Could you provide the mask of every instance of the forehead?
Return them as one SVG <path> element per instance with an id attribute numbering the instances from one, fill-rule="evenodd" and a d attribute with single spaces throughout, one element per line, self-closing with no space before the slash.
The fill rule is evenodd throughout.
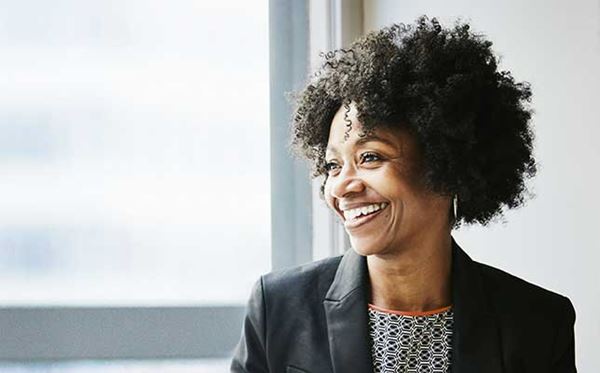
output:
<path id="1" fill-rule="evenodd" d="M 399 131 L 384 127 L 379 127 L 375 129 L 369 134 L 365 133 L 361 124 L 357 117 L 356 107 L 352 104 L 349 106 L 341 106 L 333 118 L 330 129 L 326 152 L 335 152 L 343 148 L 352 147 L 356 147 L 371 142 L 379 142 L 388 146 L 399 149 L 401 146 L 402 140 Z"/>
<path id="2" fill-rule="evenodd" d="M 336 153 L 341 149 L 345 147 L 358 147 L 367 143 L 378 142 L 390 147 L 397 149 L 401 145 L 399 139 L 394 139 L 374 133 L 375 134 L 370 134 L 360 137 L 357 135 L 351 135 L 347 140 L 337 141 L 333 140 L 330 136 L 330 140 L 328 143 L 326 151 Z M 351 131 L 355 131 L 354 129 Z"/>

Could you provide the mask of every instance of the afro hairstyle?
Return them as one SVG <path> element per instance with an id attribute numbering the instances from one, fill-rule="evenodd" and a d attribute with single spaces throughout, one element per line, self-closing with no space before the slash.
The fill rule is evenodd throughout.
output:
<path id="1" fill-rule="evenodd" d="M 523 205 L 526 191 L 525 181 L 536 174 L 536 164 L 532 154 L 533 133 L 530 124 L 532 111 L 529 107 L 531 92 L 528 82 L 516 82 L 509 71 L 498 71 L 498 60 L 491 48 L 492 44 L 482 35 L 474 33 L 468 23 L 456 21 L 453 27 L 443 27 L 436 19 L 420 16 L 414 24 L 394 24 L 359 38 L 346 49 L 338 49 L 321 55 L 323 62 L 304 88 L 293 95 L 295 108 L 292 118 L 290 147 L 293 153 L 309 161 L 313 178 L 324 175 L 320 191 L 324 199 L 324 186 L 328 178 L 325 157 L 330 127 L 335 114 L 343 105 L 349 113 L 351 102 L 355 105 L 364 132 L 370 133 L 380 126 L 404 126 L 416 137 L 423 159 L 422 181 L 431 191 L 458 199 L 458 213 L 454 220 L 455 228 L 462 222 L 486 225 L 494 218 L 502 215 L 502 207 L 513 208 Z"/>

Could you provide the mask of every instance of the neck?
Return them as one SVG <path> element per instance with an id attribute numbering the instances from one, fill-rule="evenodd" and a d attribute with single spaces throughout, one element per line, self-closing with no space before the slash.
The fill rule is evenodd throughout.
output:
<path id="1" fill-rule="evenodd" d="M 421 239 L 407 247 L 403 247 L 383 255 L 368 255 L 367 260 L 371 290 L 370 303 L 379 307 L 394 310 L 412 312 L 422 312 L 442 308 L 451 304 L 451 268 L 452 248 L 450 232 L 445 232 L 448 234 L 428 235 L 428 239 Z"/>

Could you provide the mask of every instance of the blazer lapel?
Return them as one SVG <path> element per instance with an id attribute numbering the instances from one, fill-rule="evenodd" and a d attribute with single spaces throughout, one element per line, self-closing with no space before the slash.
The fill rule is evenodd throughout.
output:
<path id="1" fill-rule="evenodd" d="M 452 238 L 452 300 L 454 316 L 451 371 L 459 373 L 503 373 L 501 354 L 500 332 L 496 319 L 489 304 L 486 300 L 481 276 L 476 265 Z M 368 329 L 368 309 L 369 287 L 367 260 L 350 248 L 343 256 L 333 281 L 323 301 L 327 323 L 329 345 L 333 368 L 335 373 L 356 372 L 373 372 Z"/>
<path id="2" fill-rule="evenodd" d="M 353 249 L 349 249 L 343 256 L 333 281 L 323 302 L 327 322 L 328 336 L 331 358 L 334 372 L 338 373 L 355 372 L 372 372 L 371 354 L 369 345 L 367 300 L 368 296 L 368 283 L 366 258 L 357 254 Z"/>
<path id="3" fill-rule="evenodd" d="M 476 265 L 452 238 L 452 298 L 454 317 L 452 359 L 451 365 L 454 372 L 465 373 L 500 373 L 504 371 L 501 356 L 500 329 L 491 307 L 485 296 L 481 275 Z"/>

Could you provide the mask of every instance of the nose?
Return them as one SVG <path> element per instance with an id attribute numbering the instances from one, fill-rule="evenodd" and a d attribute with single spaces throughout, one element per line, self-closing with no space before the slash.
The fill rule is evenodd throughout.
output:
<path id="1" fill-rule="evenodd" d="M 347 167 L 343 166 L 338 175 L 328 177 L 328 182 L 332 183 L 331 184 L 331 195 L 336 198 L 339 199 L 346 197 L 350 193 L 358 193 L 364 190 L 365 186 L 364 183 L 356 171 L 355 167 L 351 166 Z"/>

